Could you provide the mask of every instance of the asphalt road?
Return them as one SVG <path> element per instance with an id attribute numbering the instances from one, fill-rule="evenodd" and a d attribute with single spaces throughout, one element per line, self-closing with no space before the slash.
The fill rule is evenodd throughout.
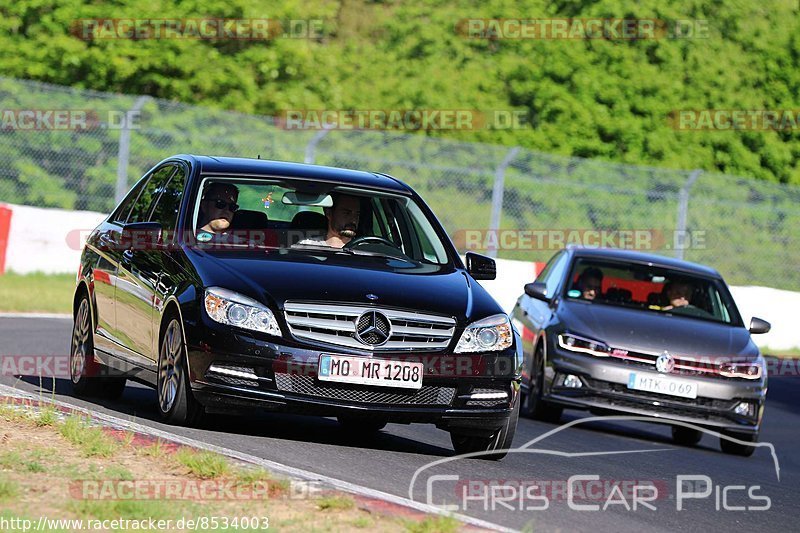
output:
<path id="1" fill-rule="evenodd" d="M 771 378 L 761 442 L 773 443 L 780 467 L 779 479 L 770 450 L 760 447 L 750 459 L 722 454 L 717 438 L 705 434 L 697 448 L 673 446 L 668 426 L 626 421 L 604 421 L 581 423 L 558 432 L 532 445 L 527 452 L 513 453 L 501 462 L 462 459 L 447 461 L 419 473 L 412 494 L 417 501 L 456 505 L 457 511 L 512 528 L 540 531 L 797 531 L 795 515 L 800 497 L 800 463 L 795 452 L 800 434 L 800 377 Z M 344 433 L 333 419 L 261 413 L 240 417 L 210 417 L 200 429 L 173 427 L 158 422 L 155 391 L 132 383 L 118 402 L 88 401 L 73 397 L 68 380 L 56 379 L 54 396 L 62 401 L 136 421 L 156 428 L 408 498 L 410 482 L 418 469 L 452 455 L 448 434 L 428 425 L 390 425 L 374 438 L 362 439 Z M 67 355 L 72 322 L 60 319 L 0 318 L 0 355 Z M 598 490 L 599 484 L 575 482 L 575 504 L 600 506 L 582 511 L 570 507 L 564 489 L 571 475 L 596 475 L 610 487 L 622 486 L 626 491 Z M 559 427 L 551 424 L 521 419 L 513 446 L 518 447 Z M 31 391 L 40 391 L 39 379 L 1 375 L 0 383 Z M 707 476 L 713 487 L 700 482 L 678 489 L 678 476 Z M 566 411 L 563 422 L 589 417 L 585 412 Z M 710 488 L 707 498 L 682 498 L 682 510 L 678 510 L 678 495 L 704 494 Z M 491 491 L 492 480 L 516 488 Z M 640 485 L 638 505 L 633 510 L 633 485 Z M 53 380 L 44 380 L 42 388 L 49 397 Z M 520 484 L 529 487 L 535 481 L 545 490 L 519 489 Z M 658 498 L 648 501 L 653 493 L 650 484 L 658 488 Z M 465 484 L 470 487 L 465 500 L 462 490 Z"/>

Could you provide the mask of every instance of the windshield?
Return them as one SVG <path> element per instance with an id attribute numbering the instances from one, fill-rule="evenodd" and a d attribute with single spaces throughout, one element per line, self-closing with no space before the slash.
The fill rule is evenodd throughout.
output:
<path id="1" fill-rule="evenodd" d="M 254 179 L 220 177 L 204 177 L 196 200 L 192 222 L 198 246 L 244 249 L 251 248 L 278 249 L 285 253 L 332 253 L 348 255 L 385 257 L 416 264 L 444 265 L 449 262 L 445 246 L 434 228 L 435 222 L 429 220 L 414 199 L 400 195 L 347 187 L 336 187 L 315 182 L 274 178 Z"/>
<path id="2" fill-rule="evenodd" d="M 578 258 L 574 263 L 566 286 L 566 299 L 580 300 L 588 303 L 628 307 L 656 313 L 664 313 L 714 321 L 729 324 L 741 325 L 741 321 L 729 294 L 718 280 L 695 276 L 683 272 L 660 267 L 612 261 L 603 261 Z"/>

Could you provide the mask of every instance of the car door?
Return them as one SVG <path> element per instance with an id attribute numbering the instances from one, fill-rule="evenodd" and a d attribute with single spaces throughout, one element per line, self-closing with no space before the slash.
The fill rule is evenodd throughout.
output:
<path id="1" fill-rule="evenodd" d="M 133 240 L 120 256 L 115 295 L 116 317 L 116 336 L 128 353 L 124 353 L 127 358 L 149 367 L 153 366 L 152 347 L 153 343 L 152 318 L 154 303 L 155 288 L 158 283 L 158 271 L 152 267 L 153 261 L 157 261 L 157 255 L 163 252 L 158 249 L 154 249 L 150 244 Z M 156 169 L 134 204 L 126 224 L 149 221 L 157 201 L 177 167 L 175 163 L 169 163 Z"/>
<path id="2" fill-rule="evenodd" d="M 112 353 L 119 340 L 115 337 L 116 321 L 115 290 L 119 263 L 122 252 L 120 245 L 121 237 L 121 229 L 127 220 L 132 207 L 150 177 L 147 176 L 136 184 L 107 220 L 98 227 L 95 234 L 91 235 L 87 243 L 96 253 L 98 258 L 92 269 L 94 303 L 96 307 L 97 325 L 95 343 L 97 349 Z"/>
<path id="3" fill-rule="evenodd" d="M 528 375 L 531 368 L 535 344 L 542 331 L 550 321 L 553 311 L 550 303 L 539 300 L 523 293 L 518 300 L 511 315 L 522 324 L 523 351 L 525 361 L 523 374 Z M 547 294 L 551 297 L 556 295 L 568 263 L 568 255 L 564 250 L 553 256 L 536 280 L 545 284 L 547 288 Z"/>
<path id="4" fill-rule="evenodd" d="M 176 246 L 180 237 L 177 233 L 177 225 L 181 202 L 184 195 L 189 168 L 181 165 L 162 188 L 149 218 L 149 222 L 156 222 L 160 224 L 162 229 L 162 249 L 135 255 L 132 262 L 133 268 L 142 279 L 156 279 L 152 301 L 152 308 L 156 311 L 151 312 L 151 344 L 150 353 L 155 364 L 158 357 L 158 339 L 161 311 L 164 306 L 164 301 L 167 295 L 172 293 L 179 277 L 177 273 L 181 270 L 173 257 L 177 252 Z"/>

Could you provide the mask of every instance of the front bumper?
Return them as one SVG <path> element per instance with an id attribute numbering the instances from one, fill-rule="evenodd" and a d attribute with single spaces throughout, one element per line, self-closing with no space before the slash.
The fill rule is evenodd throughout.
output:
<path id="1" fill-rule="evenodd" d="M 187 327 L 187 338 L 190 380 L 194 396 L 210 411 L 224 411 L 232 409 L 256 408 L 322 416 L 350 415 L 379 416 L 393 422 L 407 423 L 416 422 L 433 423 L 444 429 L 476 434 L 497 431 L 509 417 L 519 392 L 518 356 L 514 347 L 496 354 L 465 355 L 404 353 L 358 354 L 334 348 L 313 348 L 289 341 L 279 343 L 258 338 L 227 328 Z M 322 353 L 401 361 L 418 361 L 424 364 L 422 388 L 418 390 L 324 382 L 317 379 L 319 358 Z M 472 393 L 504 393 L 502 399 L 470 399 Z"/>
<path id="2" fill-rule="evenodd" d="M 676 374 L 669 377 L 697 383 L 697 398 L 692 399 L 636 390 L 627 387 L 631 372 L 661 377 L 666 375 L 642 366 L 613 361 L 582 354 L 573 354 L 557 347 L 549 361 L 551 378 L 546 392 L 548 400 L 570 408 L 590 409 L 594 412 L 632 415 L 686 422 L 713 429 L 746 433 L 755 433 L 759 431 L 766 395 L 766 384 L 764 378 L 757 380 L 730 379 L 715 377 L 692 376 Z M 738 415 L 733 409 L 741 402 L 753 403 L 753 416 Z M 579 377 L 582 386 L 578 388 L 563 386 L 563 377 L 570 374 Z"/>

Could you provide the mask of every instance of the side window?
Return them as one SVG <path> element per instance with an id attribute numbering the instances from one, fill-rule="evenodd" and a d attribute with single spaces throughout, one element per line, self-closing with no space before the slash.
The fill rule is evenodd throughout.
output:
<path id="1" fill-rule="evenodd" d="M 177 219 L 181 201 L 185 187 L 186 177 L 186 173 L 183 168 L 179 168 L 166 184 L 158 186 L 155 192 L 157 196 L 157 201 L 148 220 L 160 223 L 163 230 L 168 231 L 174 230 L 177 223 Z"/>
<path id="2" fill-rule="evenodd" d="M 112 218 L 113 221 L 120 224 L 125 224 L 133 204 L 141 192 L 142 189 L 150 178 L 146 178 L 139 181 L 131 190 L 116 209 Z"/>
<path id="3" fill-rule="evenodd" d="M 547 274 L 547 278 L 545 282 L 548 296 L 552 297 L 556 295 L 556 292 L 565 272 L 568 260 L 568 255 L 564 253 L 559 257 L 557 258 L 553 265 L 551 270 Z"/>
<path id="4" fill-rule="evenodd" d="M 128 218 L 128 223 L 139 222 L 144 222 L 148 220 L 150 211 L 159 193 L 175 169 L 175 165 L 168 165 L 155 171 L 142 190 L 134 204 Z"/>

